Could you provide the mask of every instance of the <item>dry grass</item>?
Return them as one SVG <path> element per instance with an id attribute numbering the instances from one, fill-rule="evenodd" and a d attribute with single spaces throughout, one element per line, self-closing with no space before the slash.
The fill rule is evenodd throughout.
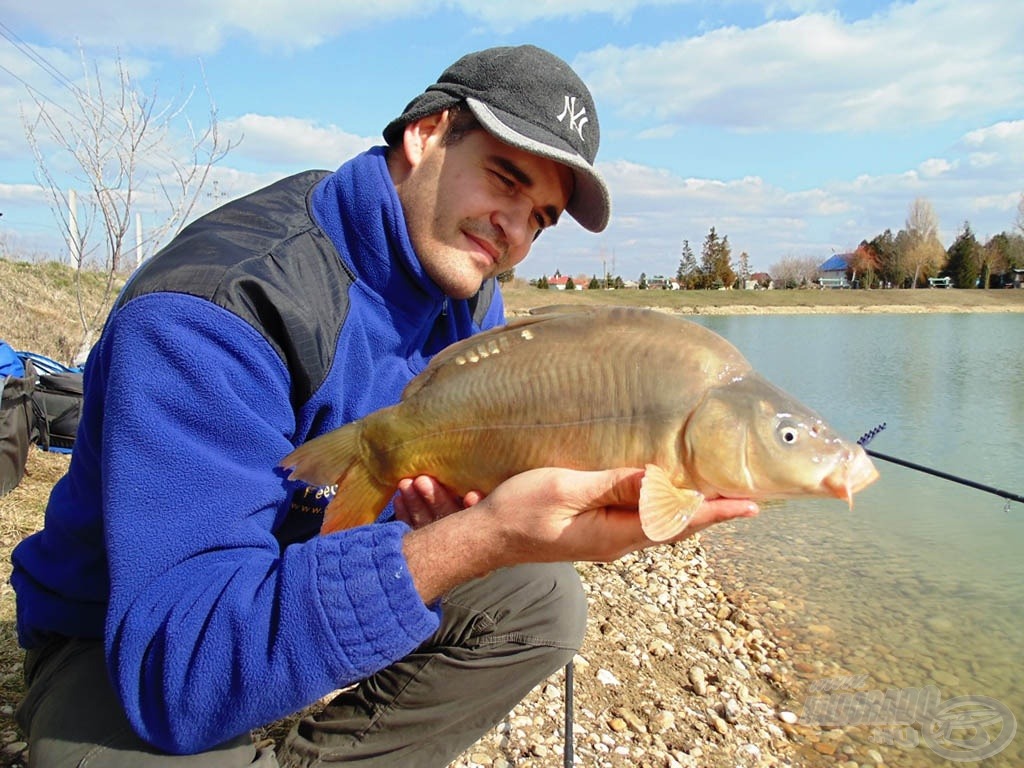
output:
<path id="1" fill-rule="evenodd" d="M 25 476 L 17 487 L 0 498 L 0 713 L 3 719 L 8 719 L 23 697 L 24 691 L 22 668 L 23 653 L 18 646 L 15 625 L 15 608 L 14 593 L 9 583 L 11 568 L 10 554 L 15 545 L 28 535 L 42 527 L 44 509 L 52 487 L 68 468 L 69 456 L 65 454 L 49 453 L 32 448 L 30 452 Z M 0 766 L 21 765 L 16 757 L 0 751 Z M 13 740 L 4 736 L 3 744 Z M 14 729 L 13 719 L 8 728 Z"/>
<path id="2" fill-rule="evenodd" d="M 69 365 L 78 353 L 89 332 L 97 333 L 124 280 L 123 276 L 111 276 L 103 272 L 87 270 L 77 271 L 66 265 L 53 262 L 35 263 L 0 259 L 0 337 L 16 349 L 40 353 Z"/>

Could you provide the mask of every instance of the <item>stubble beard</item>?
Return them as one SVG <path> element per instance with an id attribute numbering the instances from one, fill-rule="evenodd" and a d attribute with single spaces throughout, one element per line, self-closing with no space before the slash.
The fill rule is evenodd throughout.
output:
<path id="1" fill-rule="evenodd" d="M 504 271 L 509 259 L 509 246 L 503 235 L 490 224 L 473 219 L 464 219 L 456 227 L 456 237 L 461 240 L 466 234 L 485 241 L 497 250 L 497 259 L 489 258 L 489 265 L 481 270 L 480 263 L 484 257 L 478 250 L 452 245 L 439 245 L 433 258 L 424 261 L 430 264 L 431 277 L 447 296 L 456 299 L 467 299 L 476 294 L 483 282 Z"/>

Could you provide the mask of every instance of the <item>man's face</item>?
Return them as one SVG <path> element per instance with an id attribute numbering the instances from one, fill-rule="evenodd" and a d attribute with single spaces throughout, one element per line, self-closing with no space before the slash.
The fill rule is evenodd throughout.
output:
<path id="1" fill-rule="evenodd" d="M 406 132 L 404 151 L 409 164 L 394 178 L 412 242 L 426 272 L 449 297 L 463 300 L 475 294 L 484 280 L 515 267 L 525 258 L 536 236 L 542 229 L 554 225 L 567 204 L 573 182 L 571 171 L 563 165 L 504 144 L 482 129 L 473 130 L 449 146 L 441 142 L 448 122 L 448 112 L 422 120 Z"/>

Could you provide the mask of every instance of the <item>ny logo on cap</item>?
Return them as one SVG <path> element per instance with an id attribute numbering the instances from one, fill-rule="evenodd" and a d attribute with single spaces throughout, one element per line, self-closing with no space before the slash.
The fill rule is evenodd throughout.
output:
<path id="1" fill-rule="evenodd" d="M 576 108 L 576 97 L 566 95 L 563 111 L 556 117 L 560 123 L 568 116 L 568 124 L 570 129 L 576 131 L 581 140 L 585 140 L 583 136 L 583 126 L 587 123 L 589 119 L 586 115 L 586 107 L 582 105 L 577 113 Z"/>

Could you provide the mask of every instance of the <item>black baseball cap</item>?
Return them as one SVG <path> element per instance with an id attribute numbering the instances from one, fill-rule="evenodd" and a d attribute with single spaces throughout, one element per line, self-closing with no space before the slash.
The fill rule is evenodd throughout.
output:
<path id="1" fill-rule="evenodd" d="M 574 173 L 575 185 L 565 210 L 585 228 L 594 232 L 601 232 L 609 222 L 611 203 L 607 185 L 594 166 L 600 138 L 597 112 L 588 88 L 565 61 L 531 44 L 514 47 L 497 47 L 465 55 L 444 71 L 436 82 L 409 103 L 402 114 L 386 126 L 382 134 L 389 145 L 397 144 L 406 125 L 464 101 L 483 127 L 502 142 L 565 165 Z"/>

